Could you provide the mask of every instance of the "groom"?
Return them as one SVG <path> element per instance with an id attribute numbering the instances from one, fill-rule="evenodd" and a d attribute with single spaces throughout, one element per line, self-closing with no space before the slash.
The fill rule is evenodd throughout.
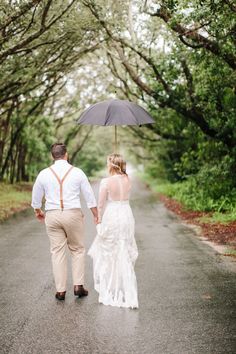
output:
<path id="1" fill-rule="evenodd" d="M 93 214 L 95 225 L 98 221 L 98 216 L 95 197 L 91 187 L 86 176 L 82 170 L 68 163 L 68 153 L 65 145 L 61 143 L 52 144 L 51 150 L 52 158 L 55 160 L 53 165 L 41 171 L 38 175 L 33 188 L 31 205 L 34 209 L 36 218 L 41 221 L 45 221 L 46 229 L 50 242 L 50 248 L 52 259 L 52 264 L 55 283 L 57 291 L 55 297 L 59 300 L 64 300 L 66 292 L 67 268 L 67 261 L 66 257 L 67 245 L 71 254 L 72 262 L 72 272 L 74 287 L 74 294 L 79 297 L 87 296 L 88 292 L 84 287 L 84 260 L 85 256 L 84 239 L 84 225 L 83 214 L 81 210 L 80 197 L 80 192 L 82 192 L 88 207 Z M 41 209 L 43 196 L 45 199 L 45 214 Z"/>

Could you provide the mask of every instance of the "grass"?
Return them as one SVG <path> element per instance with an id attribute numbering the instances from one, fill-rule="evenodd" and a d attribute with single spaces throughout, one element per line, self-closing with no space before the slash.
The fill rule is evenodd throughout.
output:
<path id="1" fill-rule="evenodd" d="M 204 223 L 218 223 L 225 224 L 236 221 L 236 210 L 232 210 L 234 211 L 224 212 L 226 213 L 220 212 L 215 212 L 210 216 L 204 216 L 200 218 L 198 220 Z"/>
<path id="2" fill-rule="evenodd" d="M 5 220 L 11 215 L 19 211 L 26 209 L 30 207 L 31 197 L 31 184 L 27 183 L 11 184 L 4 183 L 0 183 L 0 222 L 4 221 Z"/>
<path id="3" fill-rule="evenodd" d="M 226 224 L 231 222 L 236 221 L 236 204 L 234 207 L 233 202 L 231 209 L 224 212 L 222 211 L 214 211 L 214 204 L 212 204 L 212 211 L 211 208 L 211 203 L 204 199 L 203 195 L 201 201 L 201 195 L 198 194 L 189 196 L 189 190 L 187 185 L 185 182 L 171 183 L 164 180 L 159 179 L 155 179 L 147 174 L 145 173 L 139 173 L 139 177 L 155 192 L 163 194 L 176 200 L 182 204 L 186 210 L 201 211 L 209 211 L 209 215 L 206 215 L 200 218 L 199 217 L 199 221 L 205 223 L 217 223 Z M 205 208 L 203 208 L 203 204 L 205 207 L 207 202 L 208 202 L 208 210 Z"/>

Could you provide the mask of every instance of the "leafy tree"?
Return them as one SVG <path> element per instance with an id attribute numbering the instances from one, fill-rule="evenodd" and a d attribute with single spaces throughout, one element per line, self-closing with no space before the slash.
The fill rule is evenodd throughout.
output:
<path id="1" fill-rule="evenodd" d="M 0 176 L 1 180 L 10 178 L 12 182 L 16 179 L 27 179 L 31 172 L 15 174 L 19 170 L 18 147 L 24 146 L 24 154 L 27 159 L 27 151 L 28 141 L 38 128 L 38 120 L 43 116 L 48 119 L 52 118 L 46 113 L 52 109 L 52 105 L 56 103 L 56 97 L 66 84 L 66 76 L 85 54 L 98 48 L 100 40 L 97 36 L 97 28 L 92 18 L 88 16 L 88 11 L 75 0 L 68 1 L 37 0 L 19 2 L 5 1 L 1 2 L 0 9 L 0 124 L 0 159 L 1 163 Z M 56 140 L 56 132 L 48 132 L 48 137 L 43 134 L 38 135 L 35 145 L 43 143 L 50 140 L 50 136 Z"/>
<path id="2" fill-rule="evenodd" d="M 235 78 L 235 7 L 231 1 L 199 1 L 191 2 L 183 0 L 177 1 L 135 1 L 121 4 L 117 3 L 118 10 L 110 6 L 110 11 L 106 11 L 111 1 L 83 1 L 100 26 L 106 42 L 108 65 L 112 74 L 121 82 L 117 87 L 121 96 L 144 103 L 155 119 L 155 124 L 142 131 L 132 128 L 141 141 L 145 141 L 145 147 L 140 150 L 136 146 L 130 150 L 140 158 L 140 154 L 145 157 L 144 162 L 151 174 L 166 176 L 170 181 L 183 180 L 192 180 L 195 187 L 204 189 L 203 196 L 209 195 L 216 200 L 236 187 L 234 178 L 236 145 L 235 127 L 236 123 Z M 147 129 L 151 129 L 152 135 L 148 134 Z"/>

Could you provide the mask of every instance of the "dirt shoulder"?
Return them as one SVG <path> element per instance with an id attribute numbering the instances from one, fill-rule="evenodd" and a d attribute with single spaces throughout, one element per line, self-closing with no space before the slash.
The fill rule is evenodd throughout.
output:
<path id="1" fill-rule="evenodd" d="M 158 194 L 160 200 L 164 203 L 167 208 L 179 216 L 186 224 L 193 225 L 197 226 L 200 230 L 200 234 L 208 240 L 214 244 L 218 245 L 222 245 L 226 246 L 222 249 L 221 253 L 232 256 L 236 257 L 236 221 L 226 223 L 214 222 L 205 222 L 200 219 L 211 216 L 211 213 L 187 210 L 177 201 L 162 194 Z"/>

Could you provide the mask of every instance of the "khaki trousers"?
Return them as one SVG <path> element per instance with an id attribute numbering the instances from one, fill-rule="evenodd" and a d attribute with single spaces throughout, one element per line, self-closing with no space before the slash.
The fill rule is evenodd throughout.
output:
<path id="1" fill-rule="evenodd" d="M 68 246 L 72 259 L 72 276 L 74 285 L 84 285 L 84 260 L 85 256 L 84 239 L 84 228 L 83 215 L 81 209 L 77 209 L 55 210 L 50 210 L 46 212 L 45 223 L 47 232 L 50 242 L 50 247 L 52 262 L 53 273 L 57 292 L 61 292 L 66 291 L 67 271 L 67 263 L 66 252 Z"/>

